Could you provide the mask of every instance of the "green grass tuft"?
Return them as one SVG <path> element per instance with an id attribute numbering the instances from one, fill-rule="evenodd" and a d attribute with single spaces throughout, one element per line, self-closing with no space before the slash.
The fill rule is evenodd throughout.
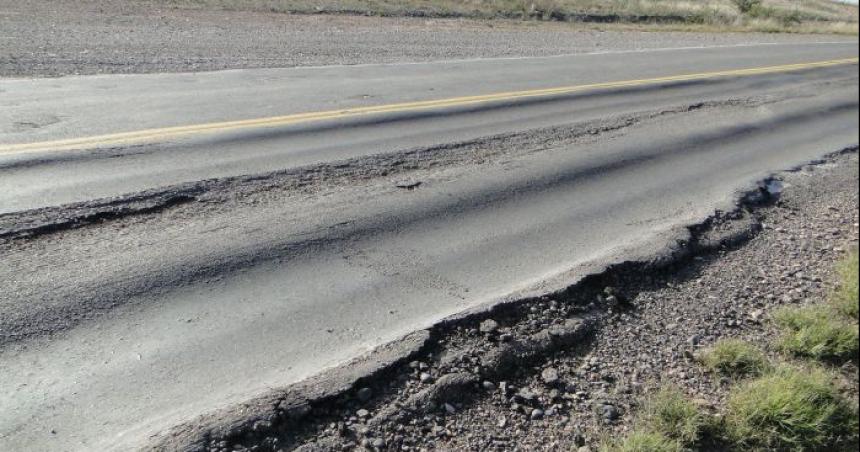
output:
<path id="1" fill-rule="evenodd" d="M 705 423 L 705 418 L 694 404 L 678 389 L 672 386 L 661 389 L 646 402 L 637 419 L 637 428 L 650 432 L 658 433 L 685 446 L 689 446 L 698 442 Z"/>
<path id="2" fill-rule="evenodd" d="M 649 398 L 637 416 L 635 430 L 623 439 L 605 444 L 601 449 L 608 452 L 672 452 L 684 450 L 695 445 L 699 442 L 701 434 L 706 424 L 706 417 L 700 413 L 696 406 L 686 398 L 685 394 L 675 387 L 670 386 L 661 389 Z"/>
<path id="3" fill-rule="evenodd" d="M 778 344 L 784 350 L 798 356 L 836 362 L 857 359 L 858 351 L 858 329 L 856 324 L 834 316 L 833 310 L 826 306 L 816 306 L 801 308 L 790 308 L 781 310 L 776 313 L 775 318 L 778 324 L 784 330 Z"/>
<path id="4" fill-rule="evenodd" d="M 840 276 L 840 285 L 837 291 L 832 294 L 830 301 L 837 312 L 850 319 L 857 321 L 860 315 L 858 312 L 858 253 L 855 249 L 850 255 L 839 264 L 838 269 Z"/>
<path id="5" fill-rule="evenodd" d="M 703 366 L 715 372 L 734 378 L 759 376 L 767 372 L 771 367 L 765 354 L 754 346 L 744 341 L 735 339 L 727 339 L 719 341 L 711 347 L 703 352 L 699 359 Z"/>
<path id="6" fill-rule="evenodd" d="M 856 441 L 858 424 L 857 411 L 840 394 L 830 374 L 819 368 L 804 369 L 782 366 L 770 374 L 743 384 L 733 390 L 730 396 L 726 418 L 726 429 L 730 440 L 740 448 L 747 448 L 771 450 L 819 450 L 823 448 L 844 446 Z"/>
<path id="7" fill-rule="evenodd" d="M 659 433 L 643 431 L 634 431 L 621 440 L 602 446 L 600 451 L 607 452 L 680 452 L 684 450 L 680 443 L 665 436 Z"/>

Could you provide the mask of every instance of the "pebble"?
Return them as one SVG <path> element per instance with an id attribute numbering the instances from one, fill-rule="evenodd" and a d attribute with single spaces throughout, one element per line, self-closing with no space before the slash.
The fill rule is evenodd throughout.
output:
<path id="1" fill-rule="evenodd" d="M 495 332 L 499 328 L 499 324 L 495 321 L 491 319 L 488 319 L 481 322 L 479 326 L 479 330 L 481 333 L 488 334 Z"/>
<path id="2" fill-rule="evenodd" d="M 615 406 L 610 404 L 605 404 L 601 407 L 602 415 L 607 421 L 613 421 L 619 418 L 620 414 Z"/>
<path id="3" fill-rule="evenodd" d="M 555 384 L 559 379 L 558 371 L 554 368 L 549 367 L 543 370 L 541 374 L 541 379 L 542 377 L 543 382 L 549 385 Z"/>
<path id="4" fill-rule="evenodd" d="M 358 390 L 356 394 L 358 399 L 365 402 L 369 400 L 372 396 L 373 391 L 369 388 L 367 387 L 363 387 Z"/>

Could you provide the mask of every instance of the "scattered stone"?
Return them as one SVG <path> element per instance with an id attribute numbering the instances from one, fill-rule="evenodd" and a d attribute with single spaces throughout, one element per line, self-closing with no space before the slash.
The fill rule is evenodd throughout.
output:
<path id="1" fill-rule="evenodd" d="M 490 334 L 494 332 L 499 328 L 499 324 L 494 320 L 488 319 L 481 322 L 479 326 L 479 332 L 486 334 Z"/>
<path id="2" fill-rule="evenodd" d="M 373 392 L 372 389 L 371 389 L 367 387 L 363 387 L 358 390 L 356 394 L 357 398 L 361 401 L 365 402 L 369 400 L 372 396 Z"/>
<path id="3" fill-rule="evenodd" d="M 544 383 L 548 385 L 552 385 L 558 382 L 559 378 L 558 371 L 554 368 L 545 368 L 541 374 L 541 377 Z"/>
<path id="4" fill-rule="evenodd" d="M 544 416 L 544 411 L 540 409 L 536 408 L 531 411 L 530 415 L 530 419 L 533 420 L 539 420 L 543 418 Z"/>
<path id="5" fill-rule="evenodd" d="M 764 316 L 764 311 L 760 309 L 759 309 L 752 311 L 749 316 L 752 321 L 757 323 L 761 322 Z"/>
<path id="6" fill-rule="evenodd" d="M 618 409 L 614 405 L 608 404 L 603 404 L 600 409 L 602 417 L 607 421 L 613 421 L 617 420 L 620 416 Z"/>
<path id="7" fill-rule="evenodd" d="M 517 397 L 522 400 L 526 402 L 530 402 L 535 400 L 536 399 L 536 395 L 530 389 L 526 388 L 522 388 L 517 394 Z"/>

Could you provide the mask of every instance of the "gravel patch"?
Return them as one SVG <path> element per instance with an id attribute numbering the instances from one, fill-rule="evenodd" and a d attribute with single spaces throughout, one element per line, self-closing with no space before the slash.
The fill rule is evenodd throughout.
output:
<path id="1" fill-rule="evenodd" d="M 708 373 L 694 361 L 697 353 L 722 338 L 736 337 L 748 340 L 775 356 L 777 352 L 767 347 L 776 332 L 769 315 L 780 306 L 819 302 L 835 285 L 834 265 L 858 240 L 858 158 L 856 150 L 830 157 L 822 163 L 780 175 L 760 190 L 771 194 L 765 203 L 716 216 L 713 221 L 693 230 L 692 254 L 658 270 L 643 271 L 641 264 L 623 264 L 585 280 L 564 293 L 501 307 L 486 315 L 439 328 L 411 363 L 400 365 L 338 397 L 312 404 L 304 417 L 273 428 L 236 432 L 225 438 L 211 438 L 205 448 L 212 450 L 304 450 L 595 450 L 604 438 L 629 432 L 638 407 L 648 392 L 669 381 L 681 389 L 698 405 L 711 412 L 719 412 L 731 382 Z M 857 370 L 851 363 L 841 370 L 856 383 Z"/>
<path id="2" fill-rule="evenodd" d="M 100 0 L 0 0 L 0 77 L 57 76 L 66 75 L 200 71 L 226 69 L 345 64 L 412 62 L 487 57 L 536 56 L 602 51 L 773 42 L 795 42 L 845 40 L 854 41 L 854 37 L 821 35 L 605 31 L 577 24 L 451 19 L 396 18 L 350 16 L 316 16 L 203 9 L 179 9 L 161 3 Z"/>

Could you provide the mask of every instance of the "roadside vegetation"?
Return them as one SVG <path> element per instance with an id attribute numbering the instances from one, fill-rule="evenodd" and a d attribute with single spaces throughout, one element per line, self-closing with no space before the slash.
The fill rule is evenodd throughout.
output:
<path id="1" fill-rule="evenodd" d="M 846 361 L 852 359 L 856 359 L 858 350 L 858 334 L 856 323 L 844 318 L 840 318 L 838 312 L 830 306 L 812 306 L 810 307 L 785 309 L 778 312 L 775 319 L 783 331 L 778 345 L 783 350 L 797 356 L 829 361 Z"/>
<path id="2" fill-rule="evenodd" d="M 778 345 L 784 351 L 799 357 L 811 358 L 836 363 L 852 360 L 856 362 L 858 358 L 858 286 L 858 257 L 856 252 L 839 264 L 838 271 L 841 280 L 839 288 L 833 292 L 827 302 L 819 305 L 796 308 L 787 308 L 777 312 L 775 319 L 782 332 Z"/>
<path id="3" fill-rule="evenodd" d="M 811 32 L 856 34 L 858 27 L 858 7 L 825 0 L 726 0 L 702 1 L 667 0 L 321 0 L 157 0 L 157 1 L 183 7 L 211 7 L 227 9 L 293 13 L 311 13 L 358 14 L 391 16 L 458 17 L 482 19 L 502 18 L 574 22 L 636 24 L 654 28 L 709 30 L 784 32 Z"/>
<path id="4" fill-rule="evenodd" d="M 730 443 L 738 449 L 769 450 L 821 450 L 825 448 L 846 447 L 856 440 L 858 424 L 857 411 L 841 393 L 834 382 L 836 378 L 832 373 L 817 366 L 781 365 L 775 371 L 760 378 L 743 383 L 731 391 L 726 414 L 725 431 Z"/>
<path id="5" fill-rule="evenodd" d="M 713 346 L 702 353 L 699 359 L 703 366 L 713 372 L 735 379 L 755 376 L 759 376 L 769 371 L 771 367 L 765 354 L 758 348 L 744 341 L 736 339 L 725 339 L 719 341 Z"/>
<path id="6" fill-rule="evenodd" d="M 856 250 L 839 264 L 840 285 L 826 301 L 814 306 L 789 308 L 776 312 L 774 324 L 781 332 L 771 349 L 783 351 L 781 358 L 772 360 L 758 347 L 737 339 L 721 340 L 698 355 L 697 361 L 716 376 L 733 380 L 724 408 L 716 415 L 700 409 L 675 387 L 663 387 L 643 404 L 634 423 L 634 429 L 627 437 L 607 442 L 603 448 L 604 452 L 666 452 L 701 449 L 703 444 L 716 445 L 718 450 L 855 450 L 860 442 L 856 386 L 838 371 L 845 363 L 857 365 L 858 299 L 858 256 Z M 850 386 L 854 394 L 845 394 Z"/>

